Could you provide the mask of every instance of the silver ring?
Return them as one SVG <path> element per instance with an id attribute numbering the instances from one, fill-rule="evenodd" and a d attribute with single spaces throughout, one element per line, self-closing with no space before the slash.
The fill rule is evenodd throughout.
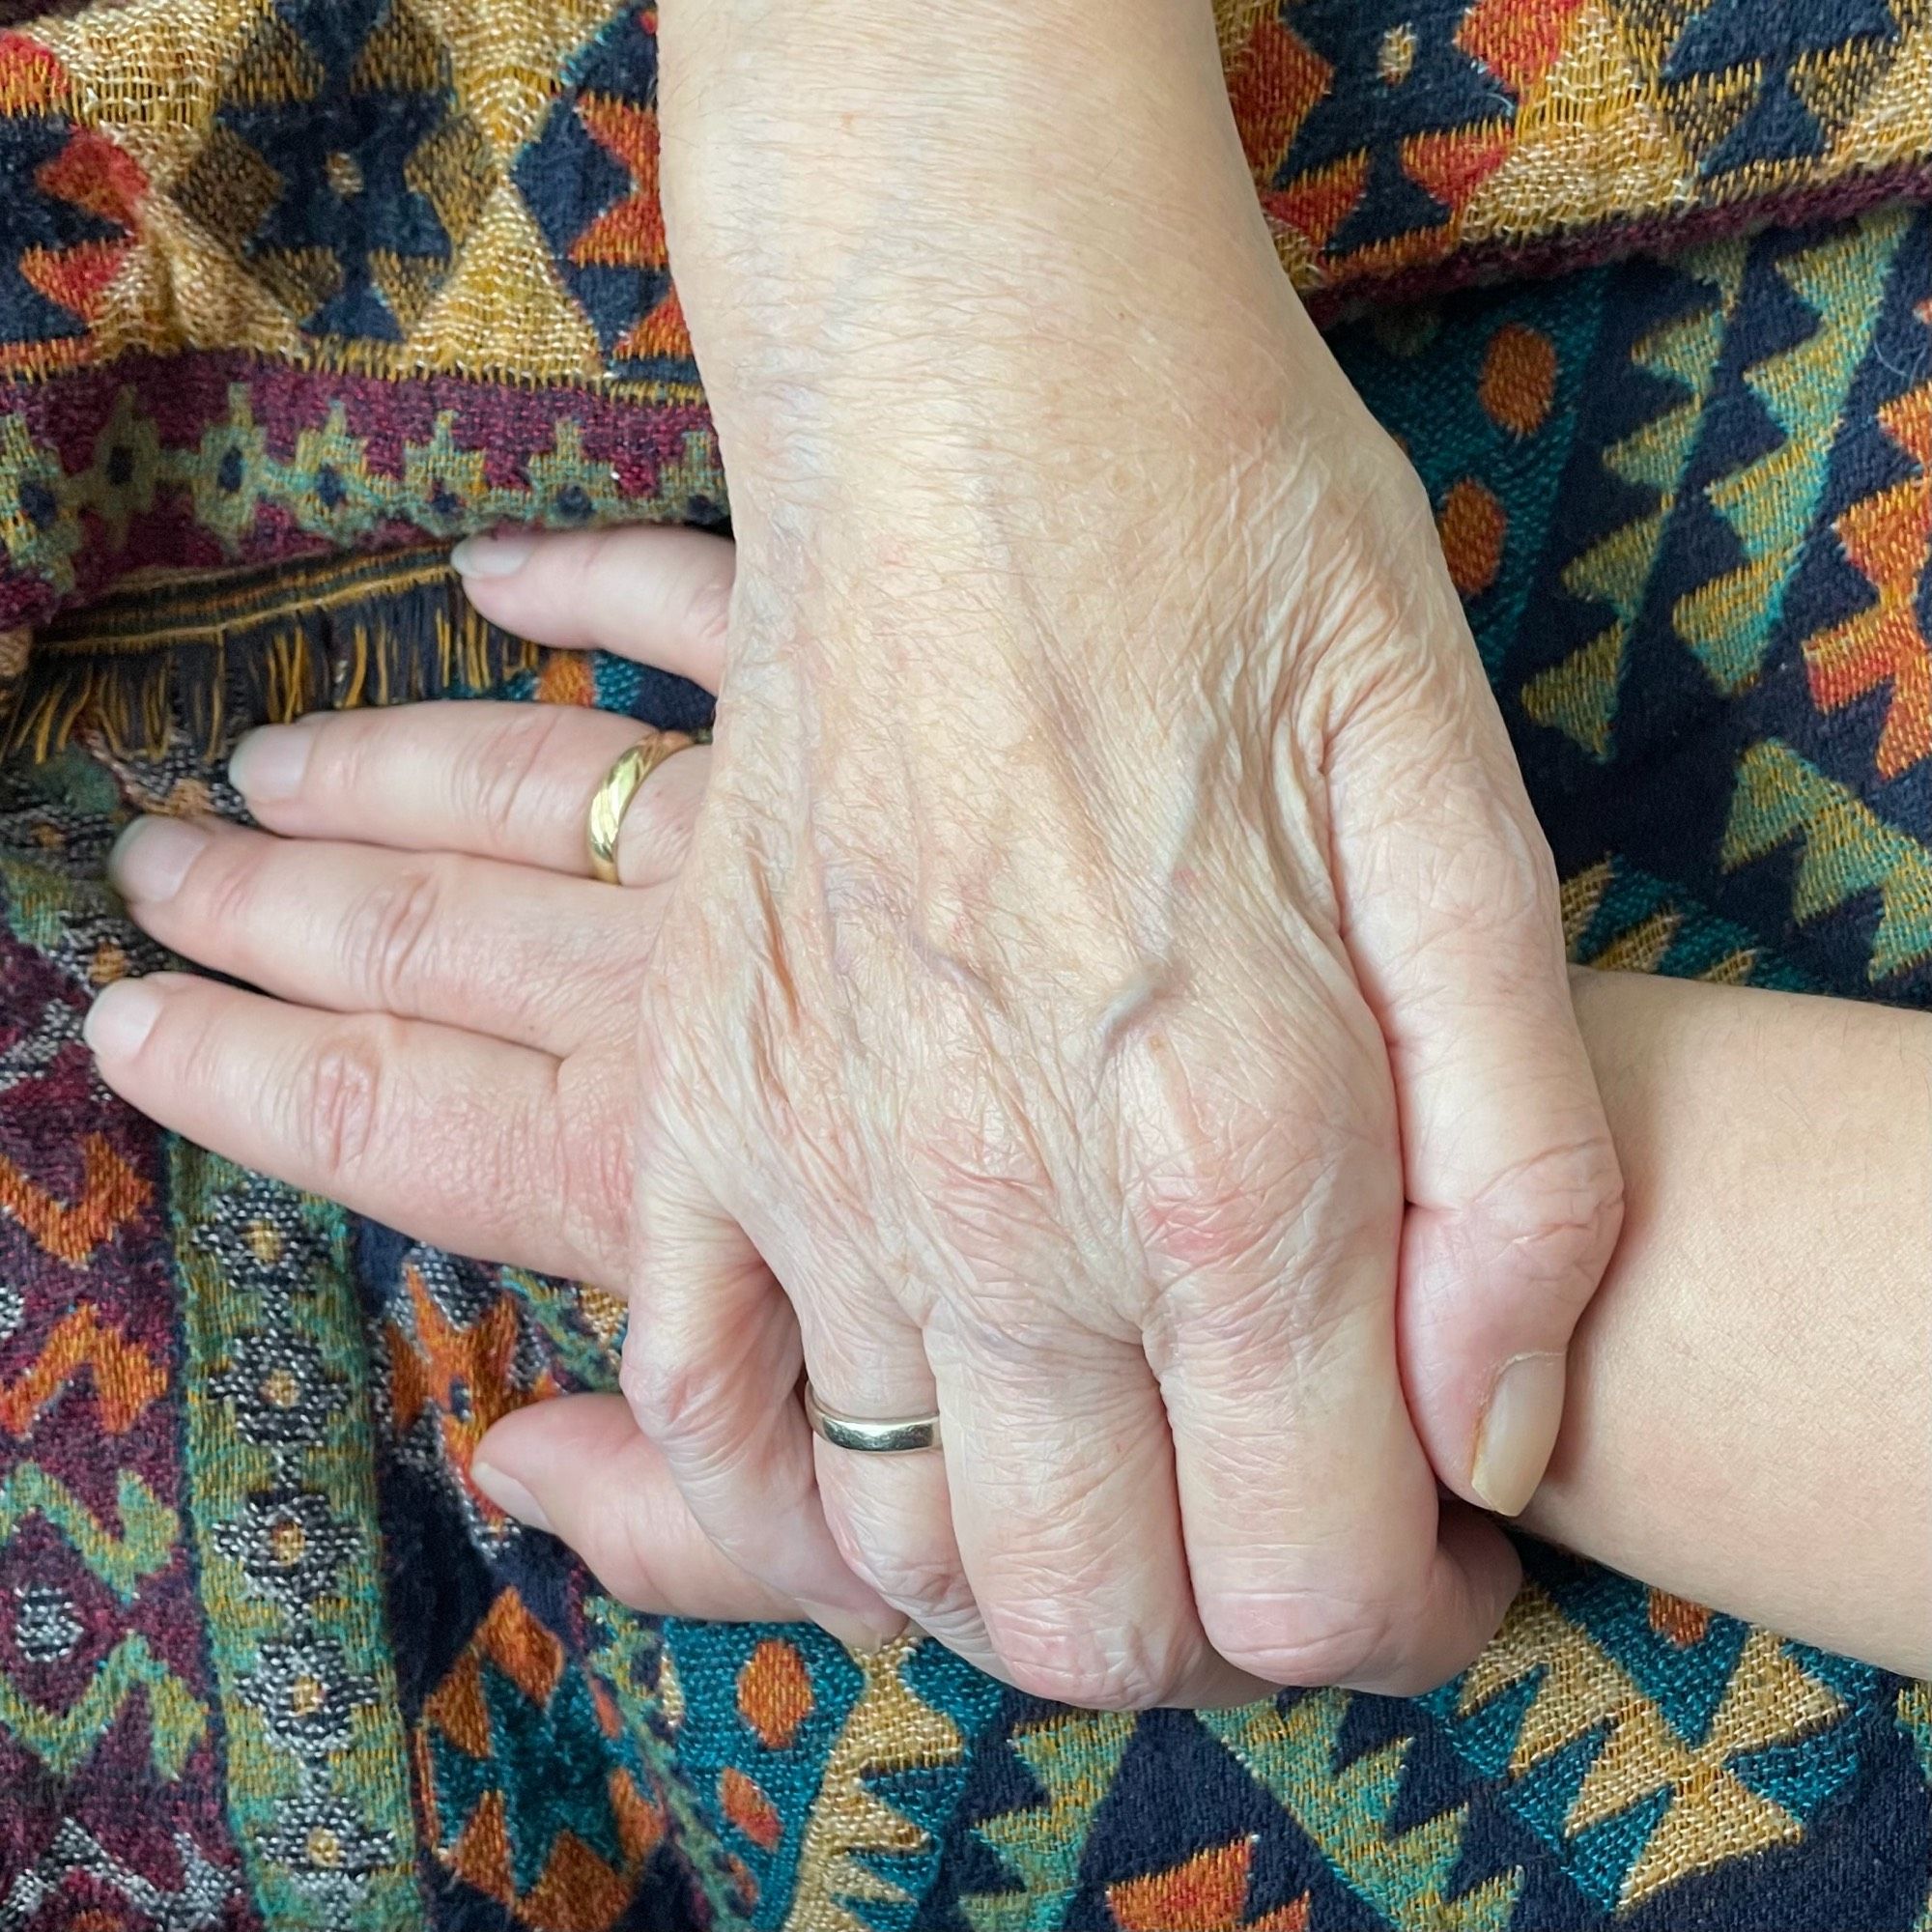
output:
<path id="1" fill-rule="evenodd" d="M 804 1386 L 805 1412 L 813 1431 L 825 1440 L 841 1449 L 865 1453 L 898 1454 L 931 1450 L 940 1447 L 940 1416 L 933 1414 L 883 1421 L 866 1420 L 830 1411 L 821 1406 L 809 1381 Z"/>

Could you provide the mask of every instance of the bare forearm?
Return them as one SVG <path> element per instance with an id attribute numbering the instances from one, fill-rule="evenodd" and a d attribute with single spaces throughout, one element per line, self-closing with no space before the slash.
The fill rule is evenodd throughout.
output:
<path id="1" fill-rule="evenodd" d="M 1615 975 L 1578 974 L 1576 1005 L 1616 1137 L 1629 1200 L 1621 1243 L 1575 1345 L 1568 1414 L 1550 1472 L 1523 1519 L 1526 1527 L 1660 1586 L 1830 1647 L 1913 1673 L 1932 1673 L 1932 1018 L 1872 1006 Z"/>

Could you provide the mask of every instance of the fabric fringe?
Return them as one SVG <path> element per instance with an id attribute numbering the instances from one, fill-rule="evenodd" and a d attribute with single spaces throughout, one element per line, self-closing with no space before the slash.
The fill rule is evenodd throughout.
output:
<path id="1" fill-rule="evenodd" d="M 466 601 L 443 547 L 376 556 L 334 557 L 181 582 L 164 580 L 128 585 L 99 605 L 74 612 L 38 636 L 0 724 L 0 750 L 44 761 L 82 732 L 98 730 L 117 754 L 155 754 L 181 731 L 212 756 L 254 724 L 289 722 L 309 712 L 479 694 L 539 665 L 539 648 L 485 621 Z"/>

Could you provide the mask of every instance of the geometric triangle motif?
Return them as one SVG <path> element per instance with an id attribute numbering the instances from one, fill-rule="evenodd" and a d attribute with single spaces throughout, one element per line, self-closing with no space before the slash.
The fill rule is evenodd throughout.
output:
<path id="1" fill-rule="evenodd" d="M 1066 1711 L 1012 1732 L 1006 1745 L 1024 1764 L 1040 1795 L 1038 1804 L 999 1813 L 977 1824 L 974 1834 L 995 1857 L 1011 1889 L 967 1893 L 958 1902 L 972 1932 L 1030 1932 L 1050 1910 L 1056 1922 L 1077 1892 L 1080 1866 L 1098 1807 L 1110 1791 L 1137 1724 L 1132 1716 Z"/>
<path id="2" fill-rule="evenodd" d="M 1877 771 L 1887 780 L 1896 779 L 1932 753 L 1932 641 L 1925 625 L 1926 585 L 1932 582 L 1932 382 L 1924 383 L 1880 407 L 1877 418 L 1892 442 L 1913 464 L 1913 475 L 1852 504 L 1833 526 L 1846 559 L 1861 573 L 1876 593 L 1876 601 L 1862 611 L 1808 639 L 1803 647 L 1812 699 L 1827 715 L 1881 687 L 1890 692 L 1876 753 Z M 1932 302 L 1918 309 L 1919 318 L 1932 325 Z"/>
<path id="3" fill-rule="evenodd" d="M 1768 952 L 1751 930 L 1709 913 L 1679 885 L 1649 875 L 1619 856 L 1603 859 L 1562 881 L 1561 903 L 1566 950 L 1571 962 L 1604 971 L 1625 971 L 1795 991 L 1816 990 L 1807 979 Z"/>
<path id="4" fill-rule="evenodd" d="M 1904 971 L 1932 955 L 1932 849 L 1882 819 L 1852 791 L 1777 740 L 1766 739 L 1747 748 L 1739 761 L 1730 813 L 1723 836 L 1719 861 L 1728 872 L 1797 841 L 1801 848 L 1793 885 L 1792 918 L 1801 925 L 1876 892 L 1879 914 L 1872 936 L 1867 974 L 1873 983 Z"/>
<path id="5" fill-rule="evenodd" d="M 1121 1932 L 1307 1932 L 1310 1900 L 1308 1895 L 1252 1918 L 1244 1916 L 1256 1841 L 1251 1837 L 1199 1853 L 1177 1867 L 1108 1887 L 1108 1906 Z"/>
<path id="6" fill-rule="evenodd" d="M 455 101 L 448 50 L 408 0 L 279 0 L 222 75 L 222 101 L 203 148 L 171 191 L 178 207 L 229 249 L 280 301 L 305 335 L 339 342 L 402 343 L 429 306 L 472 229 L 495 180 L 495 164 L 481 129 Z"/>
<path id="7" fill-rule="evenodd" d="M 0 373 L 43 372 L 86 355 L 106 291 L 132 243 L 136 207 L 148 183 L 134 160 L 103 136 L 77 128 L 61 107 L 70 83 L 54 55 L 17 36 L 0 35 L 0 94 L 18 103 L 0 122 L 0 176 L 10 186 L 5 249 L 0 254 Z"/>
<path id="8" fill-rule="evenodd" d="M 1647 501 L 1568 563 L 1560 578 L 1565 592 L 1582 602 L 1607 607 L 1610 622 L 1569 657 L 1528 680 L 1520 696 L 1526 714 L 1537 723 L 1559 729 L 1599 763 L 1609 759 L 1628 639 L 1637 623 L 1702 426 L 1724 342 L 1744 278 L 1745 251 L 1723 243 L 1678 265 L 1701 290 L 1696 304 L 1650 328 L 1630 350 L 1629 362 L 1666 390 L 1662 404 L 1639 425 L 1604 449 L 1599 460 L 1626 501 L 1636 492 Z"/>
<path id="9" fill-rule="evenodd" d="M 1403 1830 L 1395 1826 L 1412 1737 L 1402 1737 L 1341 1765 L 1337 1749 L 1351 1698 L 1346 1691 L 1330 1690 L 1232 1710 L 1202 1712 L 1198 1719 L 1317 1846 L 1334 1874 L 1391 1925 L 1426 1925 L 1443 1932 L 1505 1932 L 1517 1908 L 1524 1875 L 1518 1866 L 1499 1872 L 1465 1890 L 1456 1890 L 1469 1808 L 1461 1804 Z"/>
<path id="10" fill-rule="evenodd" d="M 1768 33 L 1766 0 L 1701 0 L 1683 24 L 1662 64 L 1661 98 L 1695 134 L 1702 171 L 1709 178 L 1747 166 L 1818 160 L 1888 71 L 1900 43 L 1899 25 L 1886 0 L 1839 0 L 1828 7 L 1794 5 L 1776 9 L 1775 30 Z"/>
<path id="11" fill-rule="evenodd" d="M 1647 1633 L 1661 1652 L 1674 1647 L 1680 1660 L 1675 1679 L 1636 1661 L 1647 1641 L 1634 1624 L 1616 1638 L 1622 1658 L 1571 1617 L 1542 1586 L 1526 1584 L 1499 1635 L 1459 1681 L 1424 1700 L 1460 1752 L 1496 1762 L 1509 1728 L 1504 1803 L 1557 1854 L 1579 1888 L 1604 1910 L 1629 1910 L 1696 1872 L 1803 1838 L 1812 1812 L 1843 1782 L 1859 1733 L 1853 1701 L 1804 1666 L 1795 1649 L 1769 1633 L 1712 1618 L 1705 1635 L 1662 1610 L 1663 1629 Z M 1509 1726 L 1499 1727 L 1492 1706 L 1502 1700 Z M 1757 1769 L 1775 1752 L 1776 1780 Z M 1606 1578 L 1606 1586 L 1629 1594 L 1634 1586 Z"/>
<path id="12" fill-rule="evenodd" d="M 1510 152 L 1465 211 L 1465 238 L 1510 231 L 1528 208 L 1552 228 L 1584 228 L 1628 211 L 1667 205 L 1690 185 L 1694 172 L 1638 74 L 1635 56 L 1606 0 L 1583 0 L 1566 21 L 1565 9 L 1538 0 L 1480 0 L 1464 21 L 1460 38 L 1470 44 L 1479 26 L 1495 44 L 1485 57 L 1520 97 Z"/>
<path id="13" fill-rule="evenodd" d="M 657 50 L 649 11 L 627 6 L 593 47 L 571 94 L 555 103 L 541 132 L 517 157 L 513 177 L 550 250 L 557 272 L 593 327 L 611 374 L 635 379 L 695 381 L 690 341 L 671 282 L 659 191 L 659 136 L 656 106 Z"/>
<path id="14" fill-rule="evenodd" d="M 821 1926 L 828 1932 L 918 1932 L 952 1815 L 964 1789 L 972 1745 L 1000 1702 L 1000 1688 L 935 1643 L 902 1639 L 858 1661 L 865 1682 L 825 1756 L 803 1833 L 789 1922 Z M 791 1642 L 767 1638 L 739 1675 L 739 1713 L 755 1732 L 772 1709 L 773 1678 L 753 1689 L 752 1671 L 760 1658 L 792 1654 L 781 1680 L 803 1685 L 804 1669 Z M 760 1739 L 781 1749 L 791 1742 L 804 1699 L 787 1707 L 782 1736 Z"/>
<path id="15" fill-rule="evenodd" d="M 1672 613 L 1677 632 L 1722 693 L 1735 696 L 1756 677 L 1826 484 L 1830 458 L 1850 389 L 1879 323 L 1884 286 L 1908 226 L 1902 212 L 1877 217 L 1776 259 L 1774 270 L 1811 320 L 1802 339 L 1747 366 L 1742 379 L 1777 437 L 1773 448 L 1708 483 L 1702 495 L 1735 540 L 1741 562 L 1679 599 Z"/>
<path id="16" fill-rule="evenodd" d="M 1296 114 L 1285 148 L 1264 186 L 1264 202 L 1280 220 L 1300 201 L 1319 215 L 1321 234 L 1306 239 L 1339 257 L 1359 255 L 1382 268 L 1432 258 L 1452 246 L 1461 212 L 1506 154 L 1514 105 L 1488 66 L 1463 41 L 1455 9 L 1419 10 L 1402 0 L 1364 0 L 1358 5 L 1296 9 L 1292 40 L 1294 58 L 1282 71 L 1295 80 Z"/>
<path id="17" fill-rule="evenodd" d="M 535 1926 L 598 1931 L 613 1923 L 635 1895 L 637 1879 L 661 1836 L 661 1822 L 607 1749 L 595 1700 L 582 1670 L 567 1665 L 562 1645 L 528 1610 L 514 1588 L 502 1591 L 460 1658 L 427 1700 L 415 1735 L 419 1793 L 431 1850 L 445 1868 Z"/>

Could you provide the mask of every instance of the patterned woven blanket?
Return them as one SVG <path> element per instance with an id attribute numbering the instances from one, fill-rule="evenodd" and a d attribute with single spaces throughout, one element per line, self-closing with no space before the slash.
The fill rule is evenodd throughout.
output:
<path id="1" fill-rule="evenodd" d="M 664 257 L 650 9 L 588 0 L 106 0 L 0 34 L 0 675 L 10 753 L 0 765 L 0 1932 L 225 1928 L 572 1932 L 745 1926 L 817 1932 L 1330 1932 L 1378 1927 L 1505 1932 L 1925 1932 L 1932 1924 L 1932 1692 L 1537 1548 L 1506 1630 L 1462 1679 L 1421 1701 L 1318 1692 L 1212 1716 L 1094 1717 L 1009 1694 L 928 1643 L 854 1660 L 813 1629 L 650 1624 L 611 1602 L 550 1541 L 503 1520 L 467 1484 L 468 1456 L 495 1416 L 555 1390 L 611 1385 L 622 1311 L 600 1296 L 429 1251 L 156 1132 L 96 1085 L 77 1030 L 93 987 L 158 962 L 102 884 L 105 846 L 133 810 L 237 810 L 219 756 L 241 725 L 308 706 L 490 690 L 696 723 L 698 694 L 623 666 L 546 662 L 463 615 L 440 545 L 488 523 L 721 517 L 724 488 Z M 1595 964 L 1932 1005 L 1932 9 L 1922 0 L 1221 0 L 1222 43 L 1256 182 L 1292 270 L 1331 311 L 1345 366 L 1415 462 L 1560 867 L 1573 954 Z"/>

